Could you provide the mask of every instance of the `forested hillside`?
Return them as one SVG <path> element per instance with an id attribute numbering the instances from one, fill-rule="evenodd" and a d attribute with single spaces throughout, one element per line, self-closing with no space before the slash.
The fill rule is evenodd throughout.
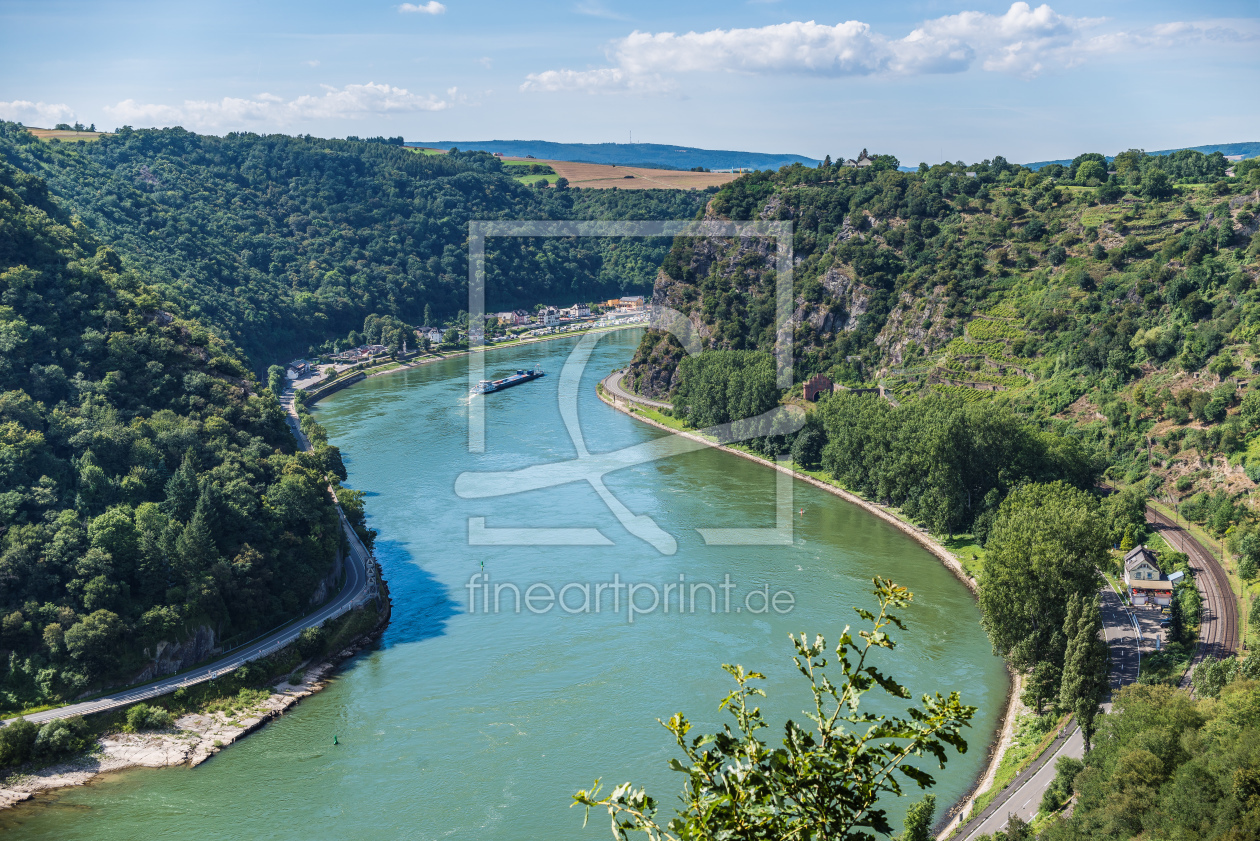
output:
<path id="1" fill-rule="evenodd" d="M 998 158 L 969 166 L 943 165 L 902 174 L 890 162 L 863 169 L 797 166 L 746 176 L 722 188 L 707 208 L 714 218 L 791 220 L 795 228 L 794 327 L 796 382 L 820 372 L 848 386 L 882 386 L 903 406 L 928 395 L 1005 407 L 1048 430 L 1068 435 L 1097 454 L 1111 479 L 1181 504 L 1184 513 L 1218 533 L 1241 537 L 1252 521 L 1243 504 L 1260 475 L 1260 393 L 1249 385 L 1260 351 L 1260 218 L 1260 160 L 1240 163 L 1228 178 L 1222 156 L 1187 152 L 1153 158 L 1131 150 L 1116 157 L 1110 174 L 1102 154 L 1082 154 L 1068 166 L 1031 172 Z M 676 242 L 655 285 L 655 299 L 688 314 L 712 349 L 769 351 L 773 345 L 773 270 L 765 243 L 695 239 Z M 680 388 L 682 348 L 666 337 L 649 333 L 632 364 L 637 387 L 659 397 Z M 990 506 L 974 496 L 963 500 L 969 514 L 948 522 L 971 521 Z M 809 448 L 820 455 L 827 440 L 822 422 L 806 429 L 818 439 Z M 845 473 L 860 468 L 848 462 L 835 467 Z"/>
<path id="2" fill-rule="evenodd" d="M 127 260 L 135 260 L 183 316 L 199 319 L 250 354 L 253 370 L 361 328 L 372 313 L 419 325 L 428 306 L 437 320 L 467 308 L 467 222 L 473 219 L 691 219 L 710 196 L 681 191 L 535 190 L 516 183 L 493 156 L 475 151 L 429 157 L 392 144 L 270 135 L 200 136 L 181 129 L 122 131 L 87 144 L 42 143 L 14 123 L 0 123 L 0 158 L 45 180 L 52 194 Z M 491 240 L 487 244 L 487 307 L 501 309 L 599 299 L 648 290 L 669 244 L 667 240 Z"/>
<path id="3" fill-rule="evenodd" d="M 280 406 L 254 379 L 242 358 L 204 326 L 171 313 L 171 306 L 134 262 L 127 264 L 51 198 L 44 182 L 0 162 L 0 515 L 0 713 L 71 698 L 107 682 L 128 682 L 153 662 L 159 642 L 183 643 L 195 636 L 201 648 L 273 626 L 307 609 L 321 579 L 330 574 L 341 533 L 325 486 L 345 474 L 335 447 L 297 454 Z"/>

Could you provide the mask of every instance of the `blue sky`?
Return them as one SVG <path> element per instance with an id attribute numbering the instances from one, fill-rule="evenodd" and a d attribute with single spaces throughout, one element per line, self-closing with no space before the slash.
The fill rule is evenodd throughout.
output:
<path id="1" fill-rule="evenodd" d="M 519 138 L 585 142 L 634 141 L 810 155 L 853 155 L 863 147 L 895 154 L 905 163 L 1005 156 L 1017 162 L 1078 154 L 1260 140 L 1260 2 L 1055 2 L 1041 6 L 969 0 L 896 4 L 796 2 L 657 2 L 653 0 L 569 0 L 565 2 L 286 2 L 5 0 L 0 5 L 0 117 L 38 126 L 79 120 L 99 127 L 174 125 L 217 135 L 231 130 L 342 135 L 402 135 L 411 140 Z"/>

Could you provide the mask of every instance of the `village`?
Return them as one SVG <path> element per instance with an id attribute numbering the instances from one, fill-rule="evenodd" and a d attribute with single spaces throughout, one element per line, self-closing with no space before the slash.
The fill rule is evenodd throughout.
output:
<path id="1" fill-rule="evenodd" d="M 643 296 L 626 296 L 593 303 L 576 303 L 568 307 L 540 305 L 532 312 L 523 309 L 485 313 L 484 344 L 496 345 L 585 330 L 646 324 L 648 320 L 647 302 Z M 458 320 L 445 326 L 423 326 L 414 329 L 415 345 L 410 351 L 406 339 L 392 352 L 390 346 L 378 343 L 365 344 L 308 358 L 298 358 L 288 364 L 287 378 L 302 383 L 316 379 L 322 374 L 338 373 L 352 367 L 373 363 L 395 354 L 399 361 L 423 352 L 459 351 L 468 348 L 467 320 L 462 324 Z"/>

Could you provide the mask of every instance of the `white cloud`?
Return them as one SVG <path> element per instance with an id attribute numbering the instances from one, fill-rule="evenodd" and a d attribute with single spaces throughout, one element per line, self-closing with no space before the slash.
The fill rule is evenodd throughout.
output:
<path id="1" fill-rule="evenodd" d="M 601 0 L 582 0 L 574 6 L 573 11 L 578 14 L 615 20 L 629 20 L 626 16 L 611 9 Z"/>
<path id="2" fill-rule="evenodd" d="M 16 122 L 37 127 L 51 128 L 58 123 L 70 123 L 74 121 L 74 111 L 67 105 L 19 100 L 8 102 L 0 101 L 0 119 Z"/>
<path id="3" fill-rule="evenodd" d="M 554 70 L 528 75 L 525 83 L 521 86 L 521 90 L 546 91 L 577 90 L 591 93 L 602 92 L 627 91 L 649 92 L 671 89 L 674 85 L 657 74 L 637 74 L 628 72 L 620 68 L 600 68 L 586 71 Z"/>
<path id="4" fill-rule="evenodd" d="M 439 15 L 445 13 L 447 7 L 436 0 L 430 0 L 426 3 L 420 4 L 404 3 L 398 6 L 399 13 L 418 13 L 432 15 Z"/>
<path id="5" fill-rule="evenodd" d="M 144 126 L 169 126 L 178 125 L 197 130 L 242 129 L 273 129 L 317 119 L 357 119 L 423 111 L 437 111 L 449 108 L 456 97 L 455 88 L 448 91 L 450 99 L 444 100 L 431 94 L 422 96 L 387 84 L 368 83 L 337 88 L 325 85 L 323 95 L 304 95 L 288 101 L 266 92 L 251 99 L 226 97 L 218 101 L 187 100 L 181 105 L 145 104 L 130 98 L 104 109 L 121 124 Z"/>
<path id="6" fill-rule="evenodd" d="M 829 77 L 900 76 L 964 72 L 978 65 L 982 70 L 1029 78 L 1050 70 L 1074 66 L 1092 55 L 1136 48 L 1182 46 L 1194 42 L 1257 39 L 1255 27 L 1223 22 L 1167 24 L 1137 33 L 1101 33 L 1107 19 L 1064 16 L 1045 4 L 1034 8 L 1025 2 L 1016 2 L 1002 15 L 971 11 L 931 19 L 899 39 L 879 32 L 863 21 L 848 21 L 832 25 L 798 21 L 753 28 L 684 33 L 635 31 L 610 45 L 607 52 L 612 66 L 579 71 L 554 69 L 529 75 L 521 90 L 548 91 L 561 90 L 614 91 L 668 88 L 670 75 L 689 72 L 728 72 L 752 74 L 804 74 Z"/>

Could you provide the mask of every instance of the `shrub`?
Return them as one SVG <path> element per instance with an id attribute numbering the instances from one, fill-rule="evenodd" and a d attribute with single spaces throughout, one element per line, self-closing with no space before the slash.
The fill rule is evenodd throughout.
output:
<path id="1" fill-rule="evenodd" d="M 138 732 L 148 730 L 159 730 L 172 728 L 174 722 L 170 713 L 165 709 L 141 703 L 133 706 L 126 713 L 126 729 L 130 732 Z"/>
<path id="2" fill-rule="evenodd" d="M 310 627 L 302 631 L 295 642 L 296 650 L 305 658 L 309 658 L 318 654 L 323 648 L 326 641 L 326 635 L 321 627 Z"/>
<path id="3" fill-rule="evenodd" d="M 1072 757 L 1065 756 L 1056 761 L 1056 773 L 1052 782 L 1045 791 L 1041 804 L 1041 812 L 1048 813 L 1058 811 L 1071 796 L 1073 792 L 1073 784 L 1076 777 L 1084 768 L 1084 763 Z"/>
<path id="4" fill-rule="evenodd" d="M 82 717 L 77 716 L 67 719 L 50 721 L 40 728 L 33 744 L 33 753 L 37 758 L 49 759 L 85 750 L 92 743 L 92 735 L 89 727 Z"/>
<path id="5" fill-rule="evenodd" d="M 29 760 L 33 754 L 34 744 L 40 729 L 39 725 L 18 717 L 16 721 L 0 729 L 0 767 L 17 765 Z"/>

